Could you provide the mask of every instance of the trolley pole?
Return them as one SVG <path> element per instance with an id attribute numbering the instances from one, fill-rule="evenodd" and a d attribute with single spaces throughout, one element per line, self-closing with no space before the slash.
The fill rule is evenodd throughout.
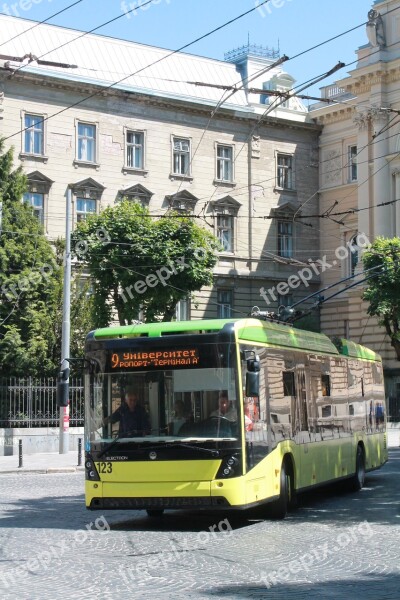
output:
<path id="1" fill-rule="evenodd" d="M 68 398 L 69 384 L 69 364 L 67 360 L 70 354 L 70 296 L 71 274 L 71 207 L 72 203 L 71 198 L 72 194 L 69 188 L 67 192 L 66 213 L 66 241 L 64 266 L 63 303 L 62 338 L 61 349 L 61 373 L 64 374 L 64 381 L 66 397 Z M 65 406 L 60 406 L 59 437 L 59 454 L 67 454 L 69 450 L 69 403 Z"/>

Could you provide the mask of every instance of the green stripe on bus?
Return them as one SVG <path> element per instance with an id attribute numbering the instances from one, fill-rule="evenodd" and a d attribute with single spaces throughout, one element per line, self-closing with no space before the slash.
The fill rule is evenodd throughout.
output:
<path id="1" fill-rule="evenodd" d="M 104 328 L 94 331 L 93 335 L 96 340 L 143 337 L 159 337 L 171 334 L 182 333 L 193 334 L 218 333 L 226 324 L 234 324 L 237 340 L 265 344 L 275 347 L 288 347 L 296 349 L 335 355 L 342 355 L 350 357 L 376 361 L 380 361 L 381 357 L 373 351 L 354 342 L 345 339 L 337 340 L 333 343 L 326 335 L 293 328 L 282 324 L 264 321 L 249 317 L 237 319 L 215 319 L 172 322 L 146 323 Z"/>

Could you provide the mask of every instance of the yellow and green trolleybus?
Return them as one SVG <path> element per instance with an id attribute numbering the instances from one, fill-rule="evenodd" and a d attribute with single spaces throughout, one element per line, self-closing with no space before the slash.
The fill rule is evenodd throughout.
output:
<path id="1" fill-rule="evenodd" d="M 354 491 L 363 487 L 365 473 L 383 465 L 387 459 L 385 403 L 382 364 L 379 355 L 364 347 L 346 340 L 332 341 L 326 336 L 255 318 L 236 319 L 140 324 L 95 330 L 88 335 L 85 354 L 85 438 L 86 506 L 93 510 L 118 509 L 143 509 L 151 516 L 159 516 L 166 509 L 248 509 L 259 507 L 267 513 L 281 519 L 294 504 L 297 492 L 338 480 L 346 480 Z"/>

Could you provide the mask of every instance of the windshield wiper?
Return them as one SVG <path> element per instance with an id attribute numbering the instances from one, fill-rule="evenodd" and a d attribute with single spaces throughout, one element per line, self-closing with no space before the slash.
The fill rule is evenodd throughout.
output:
<path id="1" fill-rule="evenodd" d="M 119 433 L 112 442 L 111 442 L 99 453 L 98 458 L 100 458 L 109 450 L 115 446 L 120 439 L 130 435 L 134 433 L 139 433 L 138 430 L 131 430 L 131 431 Z"/>
<path id="2" fill-rule="evenodd" d="M 171 442 L 166 444 L 166 447 L 178 447 L 187 448 L 195 450 L 198 450 L 199 452 L 210 453 L 214 456 L 218 457 L 220 454 L 219 450 L 214 449 L 210 449 L 196 446 L 193 446 L 182 442 L 178 443 Z"/>
<path id="3" fill-rule="evenodd" d="M 176 448 L 174 447 L 186 448 L 209 454 L 211 454 L 216 457 L 220 456 L 219 450 L 200 447 L 180 442 L 166 442 L 162 446 L 160 441 L 160 445 L 153 445 L 149 446 L 145 445 L 141 446 L 137 449 L 144 450 L 158 450 L 168 448 Z M 98 456 L 100 458 L 108 451 L 112 449 L 117 443 L 120 438 L 124 437 L 124 434 L 119 435 L 102 450 Z M 140 442 L 146 444 L 145 440 Z"/>
<path id="4" fill-rule="evenodd" d="M 98 455 L 98 458 L 101 458 L 105 453 L 116 445 L 118 441 L 122 436 L 123 435 L 118 435 L 114 440 L 107 445 L 106 446 Z"/>

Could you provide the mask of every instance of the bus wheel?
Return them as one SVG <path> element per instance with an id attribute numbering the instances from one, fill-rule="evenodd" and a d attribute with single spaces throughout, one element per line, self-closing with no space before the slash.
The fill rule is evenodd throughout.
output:
<path id="1" fill-rule="evenodd" d="M 362 489 L 364 485 L 365 477 L 365 456 L 364 451 L 361 445 L 358 445 L 357 449 L 356 458 L 356 470 L 354 476 L 350 479 L 349 484 L 349 491 L 358 491 Z"/>
<path id="2" fill-rule="evenodd" d="M 285 460 L 282 464 L 280 476 L 280 492 L 279 499 L 270 504 L 269 509 L 269 514 L 271 518 L 276 519 L 284 519 L 286 515 L 291 504 L 291 491 L 293 488 L 293 480 L 289 473 L 289 471 Z"/>
<path id="3" fill-rule="evenodd" d="M 151 517 L 160 517 L 163 515 L 164 509 L 147 509 L 146 511 L 148 516 Z"/>

